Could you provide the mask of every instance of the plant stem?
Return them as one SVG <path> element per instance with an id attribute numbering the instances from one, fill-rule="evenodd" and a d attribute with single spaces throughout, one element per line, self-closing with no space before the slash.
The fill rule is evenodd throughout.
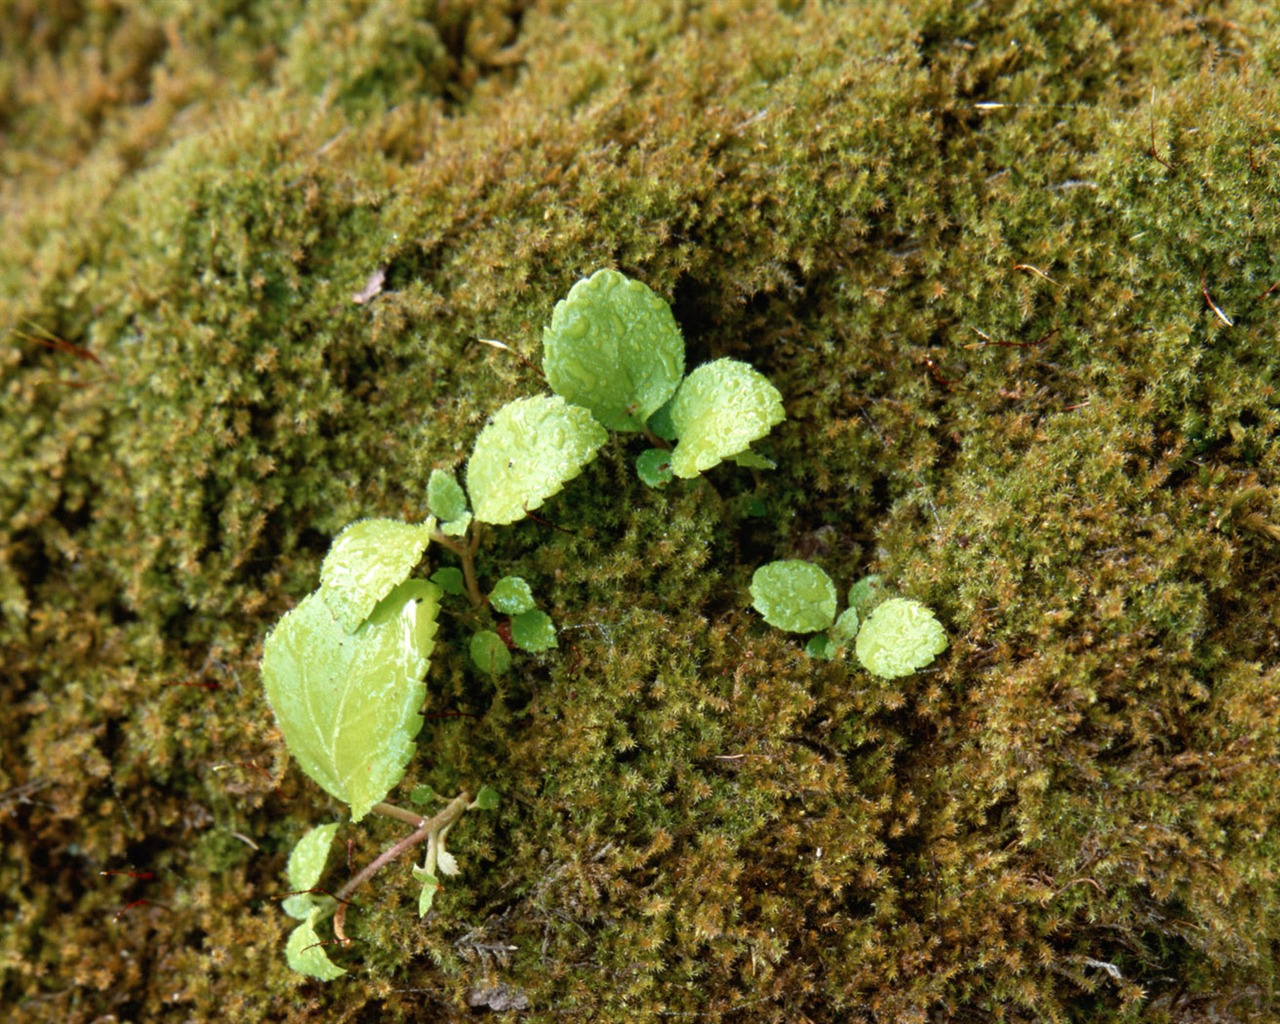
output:
<path id="1" fill-rule="evenodd" d="M 400 809 L 388 804 L 375 805 L 375 809 L 390 808 L 397 812 L 391 816 L 400 817 L 407 815 L 413 820 L 420 822 L 415 831 L 390 847 L 353 877 L 333 895 L 339 904 L 334 916 L 334 935 L 344 946 L 350 941 L 345 934 L 345 917 L 351 894 L 382 868 L 407 852 L 455 823 L 467 809 L 471 801 L 470 793 L 463 791 L 441 811 L 430 819 L 421 820 Z"/>
<path id="2" fill-rule="evenodd" d="M 372 810 L 377 813 L 403 821 L 417 827 L 423 824 L 426 816 L 396 806 L 386 802 L 381 802 L 373 805 Z"/>
<path id="3" fill-rule="evenodd" d="M 473 520 L 469 527 L 469 535 L 467 544 L 463 547 L 460 554 L 465 586 L 469 598 L 476 609 L 481 608 L 484 603 L 484 599 L 479 588 L 475 570 L 474 557 L 479 545 L 480 525 Z"/>
<path id="4" fill-rule="evenodd" d="M 473 520 L 468 528 L 467 537 L 464 543 L 445 535 L 438 530 L 432 532 L 431 539 L 460 557 L 466 593 L 474 608 L 480 609 L 485 602 L 479 587 L 475 570 L 474 557 L 479 545 L 480 526 Z"/>

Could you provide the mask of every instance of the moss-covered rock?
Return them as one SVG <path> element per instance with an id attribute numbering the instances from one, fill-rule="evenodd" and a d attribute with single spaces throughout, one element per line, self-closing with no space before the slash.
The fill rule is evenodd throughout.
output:
<path id="1" fill-rule="evenodd" d="M 528 1006 L 521 1019 L 835 1021 L 1266 1021 L 1277 1017 L 1280 671 L 1277 347 L 1280 39 L 1263 6 L 1005 2 L 868 5 L 609 3 L 13 2 L 0 37 L 0 610 L 0 777 L 3 999 L 23 1020 L 467 1020 L 479 1007 Z M 450 792 L 492 784 L 504 801 L 449 835 L 463 872 L 439 890 L 423 923 L 409 869 L 382 877 L 347 918 L 357 944 L 327 951 L 350 974 L 322 987 L 286 970 L 285 861 L 293 842 L 335 810 L 286 760 L 255 668 L 268 626 L 313 588 L 328 542 L 346 522 L 376 516 L 421 521 L 431 470 L 461 464 L 489 414 L 539 387 L 540 338 L 557 298 L 598 266 L 615 266 L 671 302 L 693 366 L 722 357 L 749 361 L 779 388 L 789 417 L 767 440 L 778 469 L 756 485 L 743 469 L 649 490 L 632 471 L 644 439 L 617 438 L 540 516 L 488 534 L 478 562 L 485 581 L 520 574 L 558 628 L 558 646 L 497 681 L 468 667 L 466 622 L 441 625 L 427 721 L 403 785 Z M 782 558 L 817 558 L 839 580 L 871 573 L 936 611 L 952 644 L 933 671 L 889 682 L 805 655 L 744 608 L 752 569 Z M 403 834 L 391 822 L 341 828 L 334 846 L 364 864 Z M 521 358 L 472 341 L 499 338 Z"/>

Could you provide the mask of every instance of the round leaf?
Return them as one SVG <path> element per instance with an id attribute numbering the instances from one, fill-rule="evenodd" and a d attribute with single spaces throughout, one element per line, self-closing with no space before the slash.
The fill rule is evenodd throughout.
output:
<path id="1" fill-rule="evenodd" d="M 751 443 L 767 435 L 773 426 L 785 419 L 780 394 L 767 379 L 748 364 L 725 358 L 698 367 L 683 382 L 671 405 L 671 421 L 679 440 L 671 456 L 671 470 L 680 478 L 691 478 L 727 459 L 745 452 Z"/>
<path id="2" fill-rule="evenodd" d="M 435 524 L 432 519 L 418 525 L 389 519 L 366 519 L 349 524 L 335 539 L 322 564 L 320 593 L 331 611 L 346 632 L 353 632 L 370 614 L 377 603 L 405 580 L 421 559 Z"/>
<path id="3" fill-rule="evenodd" d="M 858 659 L 867 670 L 883 678 L 892 679 L 908 675 L 929 664 L 948 647 L 948 643 L 943 628 L 931 611 L 920 602 L 903 598 L 890 598 L 878 605 L 864 624 L 858 635 L 855 648 Z"/>
<path id="4" fill-rule="evenodd" d="M 614 270 L 603 269 L 574 285 L 567 298 L 558 302 L 543 337 L 545 374 L 552 390 L 574 404 L 588 408 L 599 422 L 615 431 L 641 431 L 646 420 L 674 394 L 683 374 L 684 342 L 668 304 L 645 285 Z"/>
<path id="5" fill-rule="evenodd" d="M 607 440 L 607 434 L 586 409 L 568 404 L 559 396 L 538 396 L 514 401 L 500 408 L 478 437 L 466 471 L 467 487 L 472 499 L 475 518 L 480 522 L 503 524 L 515 522 L 553 496 L 593 458 L 598 448 Z"/>
<path id="6" fill-rule="evenodd" d="M 490 603 L 495 610 L 505 615 L 517 615 L 535 608 L 536 604 L 529 585 L 522 577 L 506 576 L 497 582 L 489 596 Z"/>
<path id="7" fill-rule="evenodd" d="M 636 459 L 637 474 L 644 483 L 651 487 L 660 487 L 665 485 L 673 479 L 670 462 L 672 452 L 661 449 L 652 448 L 644 451 Z"/>
<path id="8" fill-rule="evenodd" d="M 551 619 L 544 611 L 534 609 L 515 616 L 511 621 L 511 633 L 513 642 L 521 649 L 531 653 L 537 653 L 557 647 L 556 631 Z"/>
<path id="9" fill-rule="evenodd" d="M 470 642 L 469 651 L 473 664 L 482 671 L 493 676 L 505 673 L 511 666 L 511 654 L 506 644 L 498 634 L 492 631 L 484 630 L 473 635 Z"/>
<path id="10" fill-rule="evenodd" d="M 835 621 L 836 591 L 830 577 L 818 566 L 802 560 L 782 560 L 766 564 L 755 571 L 750 587 L 753 605 L 769 624 L 789 632 L 812 633 L 827 629 Z"/>
<path id="11" fill-rule="evenodd" d="M 404 582 L 384 599 L 354 633 L 347 634 L 318 593 L 313 593 L 282 618 L 264 645 L 262 670 L 266 694 L 288 746 L 303 771 L 333 796 L 350 804 L 353 821 L 358 821 L 401 780 L 423 720 L 419 712 L 427 693 L 423 682 L 437 627 L 440 589 L 423 579 Z"/>

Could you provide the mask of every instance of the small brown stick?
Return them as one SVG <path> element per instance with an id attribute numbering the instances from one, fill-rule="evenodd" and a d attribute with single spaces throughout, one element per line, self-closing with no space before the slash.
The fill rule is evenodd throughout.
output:
<path id="1" fill-rule="evenodd" d="M 1030 271 L 1056 287 L 1059 287 L 1058 283 L 1034 266 L 1026 264 L 1015 264 L 1013 269 Z"/>
<path id="2" fill-rule="evenodd" d="M 509 353 L 525 366 L 532 371 L 540 378 L 545 379 L 543 371 L 520 353 L 504 343 L 493 339 L 475 338 L 478 343 Z"/>
<path id="3" fill-rule="evenodd" d="M 1151 105 L 1149 109 L 1150 117 L 1150 146 L 1149 155 L 1167 169 L 1172 170 L 1175 166 L 1159 156 L 1156 149 L 1154 119 L 1155 87 L 1153 86 L 1151 92 Z"/>
<path id="4" fill-rule="evenodd" d="M 1202 271 L 1201 281 L 1202 289 L 1202 293 L 1207 303 L 1221 321 L 1228 326 L 1234 326 L 1233 322 L 1217 305 L 1212 299 L 1207 289 L 1206 276 Z"/>
<path id="5" fill-rule="evenodd" d="M 1012 347 L 1016 348 L 1037 347 L 1059 332 L 1060 328 L 1055 328 L 1047 332 L 1033 342 L 1009 342 L 993 340 L 987 335 L 973 327 L 970 328 L 986 340 L 982 342 L 972 343 L 963 347 L 968 350 L 990 347 Z"/>

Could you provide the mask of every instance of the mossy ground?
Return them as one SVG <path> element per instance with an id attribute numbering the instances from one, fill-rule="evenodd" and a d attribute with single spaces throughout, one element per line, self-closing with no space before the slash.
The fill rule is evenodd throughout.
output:
<path id="1" fill-rule="evenodd" d="M 1098 3 L 771 4 L 8 1 L 0 41 L 0 602 L 3 1005 L 26 1021 L 468 1019 L 493 986 L 528 1019 L 926 1022 L 1275 1020 L 1280 892 L 1280 528 L 1276 310 L 1280 307 L 1280 39 L 1261 5 Z M 672 301 L 694 364 L 725 355 L 750 360 L 779 386 L 790 416 L 768 442 L 777 472 L 714 471 L 722 502 L 696 483 L 646 490 L 619 440 L 545 512 L 570 534 L 528 522 L 489 534 L 481 572 L 525 575 L 561 628 L 562 647 L 493 685 L 477 678 L 455 642 L 431 671 L 431 718 L 404 787 L 497 787 L 501 810 L 468 816 L 451 841 L 463 867 L 421 924 L 407 864 L 362 894 L 344 980 L 322 986 L 284 969 L 283 862 L 303 830 L 342 813 L 290 764 L 263 701 L 256 665 L 269 624 L 312 588 L 331 535 L 362 515 L 422 516 L 430 469 L 459 463 L 489 412 L 541 383 L 522 363 L 471 340 L 497 337 L 537 363 L 541 327 L 574 280 L 605 264 L 639 278 Z M 786 556 L 814 558 L 844 584 L 870 571 L 939 612 L 952 646 L 932 670 L 886 685 L 845 664 L 814 663 L 745 607 L 753 568 Z M 402 832 L 373 821 L 339 834 L 361 864 Z M 365 305 L 351 300 L 381 268 L 385 291 Z"/>

